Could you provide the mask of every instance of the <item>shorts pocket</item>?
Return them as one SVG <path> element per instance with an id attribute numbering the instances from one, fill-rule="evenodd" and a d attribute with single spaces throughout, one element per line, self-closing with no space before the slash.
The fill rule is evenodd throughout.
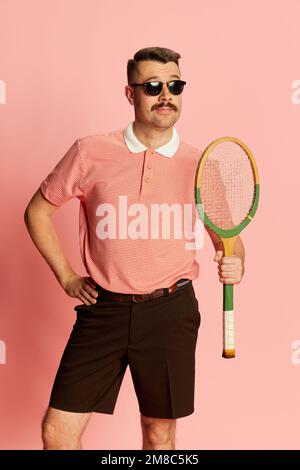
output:
<path id="1" fill-rule="evenodd" d="M 194 291 L 194 290 L 192 283 L 190 287 L 189 285 L 189 292 L 188 292 L 194 315 L 198 325 L 198 329 L 199 328 L 201 321 L 201 314 L 200 314 L 198 301 Z"/>
<path id="2" fill-rule="evenodd" d="M 78 313 L 87 313 L 91 312 L 94 306 L 94 305 L 79 304 L 74 307 L 74 310 Z"/>

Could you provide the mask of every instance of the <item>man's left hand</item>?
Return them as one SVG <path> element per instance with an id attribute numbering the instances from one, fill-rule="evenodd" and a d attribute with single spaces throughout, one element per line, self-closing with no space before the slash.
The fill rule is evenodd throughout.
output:
<path id="1" fill-rule="evenodd" d="M 218 262 L 218 269 L 219 279 L 221 283 L 226 284 L 236 284 L 240 282 L 243 276 L 244 272 L 244 267 L 242 258 L 236 255 L 228 256 L 223 256 L 223 251 L 219 250 L 215 253 L 214 261 Z"/>

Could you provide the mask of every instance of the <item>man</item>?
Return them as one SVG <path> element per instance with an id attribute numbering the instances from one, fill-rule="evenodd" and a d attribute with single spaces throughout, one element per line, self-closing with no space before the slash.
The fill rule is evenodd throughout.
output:
<path id="1" fill-rule="evenodd" d="M 77 318 L 60 363 L 52 390 L 49 406 L 43 421 L 44 449 L 81 449 L 80 438 L 92 412 L 113 413 L 122 380 L 126 369 L 129 365 L 139 405 L 144 449 L 175 449 L 176 419 L 194 413 L 194 399 L 195 352 L 200 316 L 192 282 L 198 275 L 198 265 L 195 259 L 195 250 L 187 250 L 184 238 L 153 236 L 136 236 L 137 226 L 126 225 L 119 197 L 126 198 L 131 216 L 136 214 L 137 204 L 143 215 L 138 224 L 145 227 L 145 220 L 150 221 L 150 211 L 155 204 L 193 204 L 193 216 L 195 220 L 194 177 L 200 154 L 196 149 L 181 141 L 174 127 L 181 114 L 183 83 L 178 63 L 179 54 L 167 48 L 152 47 L 139 50 L 127 65 L 128 84 L 124 92 L 135 113 L 135 120 L 124 129 L 109 133 L 89 136 L 76 140 L 61 160 L 43 182 L 26 209 L 25 216 L 26 225 L 35 244 L 67 294 L 83 302 L 75 307 Z M 73 196 L 80 199 L 80 239 L 82 258 L 89 276 L 82 276 L 74 272 L 60 246 L 51 218 L 54 212 Z M 238 237 L 234 256 L 225 258 L 214 234 L 209 232 L 216 250 L 214 261 L 218 261 L 219 278 L 222 283 L 239 283 L 244 270 L 244 250 L 242 242 Z M 151 234 L 156 231 L 158 225 L 151 220 Z M 116 222 L 118 216 L 118 231 L 111 222 Z M 105 219 L 104 214 L 112 216 Z"/>

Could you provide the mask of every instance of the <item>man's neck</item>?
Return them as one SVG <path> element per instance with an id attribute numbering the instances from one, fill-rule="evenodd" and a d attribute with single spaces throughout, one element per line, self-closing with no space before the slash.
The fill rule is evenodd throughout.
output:
<path id="1" fill-rule="evenodd" d="M 151 126 L 152 127 L 143 125 L 145 124 L 141 124 L 137 121 L 133 121 L 133 132 L 139 141 L 148 148 L 156 149 L 168 143 L 171 139 L 173 135 L 173 127 L 169 128 L 159 128 Z"/>

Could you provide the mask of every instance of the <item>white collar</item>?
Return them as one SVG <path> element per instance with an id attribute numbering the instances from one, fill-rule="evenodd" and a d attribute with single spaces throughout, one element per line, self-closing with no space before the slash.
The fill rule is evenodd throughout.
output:
<path id="1" fill-rule="evenodd" d="M 124 131 L 124 139 L 126 144 L 128 148 L 132 153 L 136 153 L 141 152 L 147 150 L 147 147 L 145 146 L 138 140 L 133 131 L 133 122 L 130 122 L 127 127 Z M 170 158 L 175 154 L 178 148 L 179 144 L 179 137 L 177 131 L 173 126 L 173 135 L 171 139 L 167 143 L 160 147 L 154 150 L 164 156 Z"/>

